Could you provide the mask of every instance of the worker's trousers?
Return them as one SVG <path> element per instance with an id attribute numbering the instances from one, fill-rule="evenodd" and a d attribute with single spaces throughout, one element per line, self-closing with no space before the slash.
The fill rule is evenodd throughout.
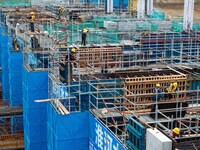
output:
<path id="1" fill-rule="evenodd" d="M 85 46 L 86 44 L 86 33 L 82 33 L 82 43 L 81 44 Z"/>
<path id="2" fill-rule="evenodd" d="M 30 31 L 33 32 L 35 31 L 34 27 L 34 23 L 32 21 L 30 24 Z"/>

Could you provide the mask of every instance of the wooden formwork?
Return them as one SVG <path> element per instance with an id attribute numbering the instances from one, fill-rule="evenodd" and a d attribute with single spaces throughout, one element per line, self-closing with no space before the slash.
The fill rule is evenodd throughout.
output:
<path id="1" fill-rule="evenodd" d="M 122 62 L 121 63 L 122 57 L 122 51 L 121 47 L 109 47 L 105 48 L 81 48 L 80 51 L 80 61 L 81 67 L 91 66 L 98 67 L 108 67 L 106 68 L 118 67 L 120 66 Z"/>
<path id="2" fill-rule="evenodd" d="M 125 103 L 125 105 L 130 109 L 136 108 L 138 110 L 147 108 L 148 105 L 154 101 L 152 101 L 153 93 L 153 89 L 157 86 L 155 85 L 159 83 L 164 97 L 165 93 L 165 90 L 168 86 L 169 88 L 170 83 L 177 82 L 178 86 L 177 87 L 177 93 L 179 92 L 179 94 L 173 94 L 171 99 L 162 99 L 159 101 L 176 101 L 178 97 L 179 102 L 181 100 L 185 100 L 186 98 L 186 92 L 188 85 L 187 76 L 185 75 L 165 75 L 161 76 L 156 76 L 140 77 L 126 78 L 125 81 L 127 90 L 131 91 L 126 93 L 126 97 L 131 101 L 136 104 L 145 104 L 134 107 L 134 106 L 128 102 Z"/>

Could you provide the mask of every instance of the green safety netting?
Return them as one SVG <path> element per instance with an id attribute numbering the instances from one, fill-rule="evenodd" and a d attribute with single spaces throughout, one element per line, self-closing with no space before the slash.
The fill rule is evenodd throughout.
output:
<path id="1" fill-rule="evenodd" d="M 118 17 L 116 16 L 94 16 L 93 22 L 94 21 L 98 21 L 96 22 L 103 21 L 101 22 L 106 21 L 116 21 Z"/>
<path id="2" fill-rule="evenodd" d="M 164 20 L 165 18 L 165 13 L 163 12 L 154 11 L 154 13 L 153 11 L 150 17 L 150 18 L 154 18 L 160 20 Z"/>
<path id="3" fill-rule="evenodd" d="M 89 44 L 95 44 L 112 43 L 118 43 L 118 38 L 117 33 L 116 31 L 106 30 L 102 30 L 100 31 L 96 30 L 92 31 L 92 30 L 88 33 L 87 38 L 88 45 Z M 79 31 L 73 31 L 75 32 L 71 33 L 69 40 L 70 45 L 73 44 L 81 44 L 81 32 Z"/>
<path id="4" fill-rule="evenodd" d="M 194 23 L 193 28 L 193 30 L 196 30 L 194 31 L 198 30 L 199 32 L 200 28 L 200 23 Z"/>
<path id="5" fill-rule="evenodd" d="M 171 27 L 174 32 L 182 32 L 183 30 L 183 18 L 173 18 L 172 21 L 172 26 Z"/>
<path id="6" fill-rule="evenodd" d="M 182 32 L 183 30 L 183 18 L 173 18 L 172 21 L 172 26 L 171 27 L 174 32 Z M 193 30 L 195 31 L 199 31 L 200 29 L 200 23 L 194 23 L 193 26 Z"/>
<path id="7" fill-rule="evenodd" d="M 172 21 L 172 23 L 183 23 L 183 18 L 173 18 Z"/>
<path id="8" fill-rule="evenodd" d="M 9 7 L 24 6 L 31 6 L 31 0 L 0 0 L 0 7 Z"/>
<path id="9" fill-rule="evenodd" d="M 140 30 L 151 31 L 157 31 L 159 26 L 158 24 L 154 23 L 141 24 L 137 23 L 136 26 L 136 30 Z"/>
<path id="10" fill-rule="evenodd" d="M 51 29 L 48 25 L 44 25 L 44 29 L 49 33 L 51 33 L 54 37 L 58 37 L 62 39 L 63 36 L 64 38 L 67 33 L 69 35 L 69 39 L 68 40 L 69 44 L 80 44 L 81 42 L 81 33 L 82 29 L 86 28 L 90 28 L 90 32 L 89 32 L 87 37 L 87 41 L 89 44 L 93 44 L 110 43 L 118 43 L 117 31 L 107 30 L 106 29 L 102 30 L 92 30 L 97 27 L 96 23 L 94 22 L 84 22 L 86 23 L 82 23 L 76 24 L 70 23 L 70 24 L 64 27 L 60 24 L 58 23 L 51 26 Z M 59 30 L 63 32 L 56 32 L 54 31 L 58 31 Z"/>
<path id="11" fill-rule="evenodd" d="M 178 23 L 176 24 L 172 24 L 172 30 L 175 32 L 182 32 L 183 30 L 183 24 L 182 23 Z"/>

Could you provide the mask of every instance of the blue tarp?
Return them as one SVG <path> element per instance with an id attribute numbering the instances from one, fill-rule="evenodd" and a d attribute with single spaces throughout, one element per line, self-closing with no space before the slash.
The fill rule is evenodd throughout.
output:
<path id="1" fill-rule="evenodd" d="M 10 90 L 9 88 L 10 96 L 10 105 L 13 106 L 22 106 L 22 75 L 23 59 L 23 55 L 20 51 L 16 52 L 13 51 L 13 47 L 11 47 L 8 55 L 9 55 L 8 67 L 9 71 L 9 76 Z M 20 45 L 22 45 L 21 43 Z"/>
<path id="2" fill-rule="evenodd" d="M 88 149 L 92 150 L 99 149 L 114 150 L 116 149 L 123 150 L 125 149 L 121 143 L 116 139 L 114 135 L 113 135 L 92 115 L 88 112 L 82 112 L 72 113 L 69 115 L 61 115 L 56 112 L 50 103 L 49 103 L 47 107 L 48 120 L 47 127 L 48 146 L 48 150 L 84 150 Z"/>
<path id="3" fill-rule="evenodd" d="M 1 40 L 0 38 L 1 44 L 1 49 L 2 47 L 1 51 L 2 69 L 2 85 L 3 97 L 4 103 L 5 101 L 8 105 L 9 103 L 9 99 L 10 97 L 9 90 L 10 89 L 9 76 L 8 61 L 9 57 L 8 52 L 10 48 L 8 43 L 9 41 L 10 39 L 11 41 L 11 37 L 7 36 L 1 36 Z"/>
<path id="4" fill-rule="evenodd" d="M 92 150 L 125 150 L 125 148 L 123 146 L 112 133 L 108 131 L 108 129 L 103 126 L 93 115 L 89 114 L 89 121 L 90 126 L 89 135 L 89 149 Z"/>
<path id="5" fill-rule="evenodd" d="M 88 145 L 89 143 L 88 139 L 89 133 L 89 121 L 88 112 L 74 113 L 73 113 L 69 115 L 60 115 L 56 113 L 56 112 L 50 104 L 48 104 L 48 120 L 47 127 L 48 133 L 47 131 L 48 143 L 48 150 L 83 150 L 88 149 Z"/>
<path id="6" fill-rule="evenodd" d="M 23 69 L 22 80 L 23 86 L 22 84 L 23 90 L 23 112 L 24 130 L 24 134 L 25 146 L 26 150 L 30 149 L 31 150 L 37 149 L 41 149 L 43 150 L 47 149 L 47 121 L 46 104 L 48 103 L 35 103 L 34 100 L 37 100 L 44 99 L 48 98 L 48 72 L 45 71 L 41 72 L 30 72 L 24 68 Z"/>

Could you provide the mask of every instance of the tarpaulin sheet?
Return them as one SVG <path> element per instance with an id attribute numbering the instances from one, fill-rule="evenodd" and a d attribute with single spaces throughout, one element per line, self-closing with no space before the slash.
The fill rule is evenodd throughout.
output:
<path id="1" fill-rule="evenodd" d="M 4 103 L 5 101 L 8 105 L 9 103 L 9 99 L 10 97 L 9 90 L 10 89 L 9 76 L 8 61 L 9 57 L 8 52 L 10 48 L 9 43 L 8 45 L 10 38 L 9 36 L 1 36 L 1 40 L 0 38 L 1 44 L 1 52 L 2 68 L 2 85 L 3 97 Z"/>
<path id="2" fill-rule="evenodd" d="M 114 150 L 119 149 L 117 150 L 122 150 L 126 149 L 123 146 L 112 133 L 110 133 L 108 129 L 101 124 L 95 117 L 88 112 L 80 112 L 72 113 L 68 115 L 61 115 L 56 112 L 50 103 L 49 103 L 47 107 L 47 111 L 48 117 L 47 115 L 48 121 L 47 126 L 48 148 L 48 150 L 87 150 L 85 149 L 94 150 Z"/>
<path id="3" fill-rule="evenodd" d="M 89 121 L 88 112 L 72 113 L 69 115 L 63 115 L 57 114 L 57 113 L 49 103 L 48 106 L 48 120 L 47 127 L 48 133 L 47 131 L 48 141 L 48 150 L 83 150 L 88 149 L 88 145 L 89 141 L 88 142 L 89 130 Z"/>
<path id="4" fill-rule="evenodd" d="M 48 103 L 38 103 L 34 102 L 34 100 L 47 99 L 48 97 L 48 72 L 45 71 L 41 72 L 30 72 L 25 68 L 23 68 L 22 80 L 23 94 L 23 113 L 24 128 L 25 144 L 25 148 L 28 149 L 33 150 L 40 149 L 44 150 L 47 149 L 47 119 L 46 104 Z"/>

